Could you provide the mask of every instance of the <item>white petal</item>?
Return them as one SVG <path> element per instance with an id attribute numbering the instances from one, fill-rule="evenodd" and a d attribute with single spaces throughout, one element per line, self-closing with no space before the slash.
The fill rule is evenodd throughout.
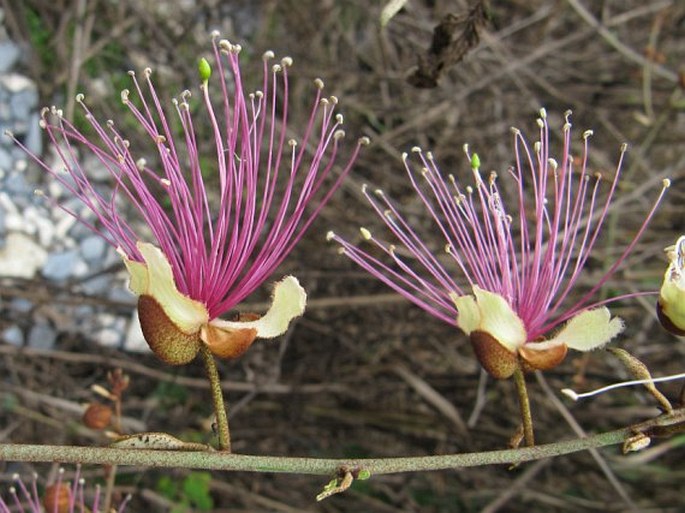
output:
<path id="1" fill-rule="evenodd" d="M 194 333 L 199 331 L 200 327 L 208 322 L 209 316 L 205 305 L 179 292 L 175 283 L 171 266 L 165 256 L 160 249 L 151 244 L 139 242 L 137 246 L 145 261 L 145 266 L 147 270 L 147 288 L 141 290 L 144 280 L 140 277 L 135 277 L 138 294 L 145 294 L 153 297 L 161 306 L 171 321 L 182 331 L 186 333 Z M 141 264 L 134 262 L 132 267 L 127 263 L 132 275 L 131 286 L 133 291 L 134 276 L 139 272 Z"/>
<path id="2" fill-rule="evenodd" d="M 458 311 L 457 321 L 457 325 L 466 335 L 470 335 L 472 331 L 477 330 L 480 324 L 480 310 L 479 310 L 474 297 L 469 295 L 458 296 L 452 292 L 451 297 Z"/>
<path id="3" fill-rule="evenodd" d="M 305 309 L 306 301 L 306 293 L 294 276 L 288 276 L 275 285 L 271 306 L 264 316 L 254 321 L 244 322 L 237 321 L 213 320 L 210 324 L 220 328 L 244 329 L 253 328 L 257 330 L 257 338 L 274 338 L 286 332 L 291 320 L 302 315 Z"/>
<path id="4" fill-rule="evenodd" d="M 523 346 L 527 340 L 527 333 L 523 322 L 513 310 L 507 301 L 499 294 L 484 290 L 474 284 L 473 289 L 477 304 L 480 311 L 481 319 L 479 329 L 488 333 L 492 336 L 501 344 L 512 352 L 516 352 L 517 348 Z"/>
<path id="5" fill-rule="evenodd" d="M 600 307 L 592 310 L 588 310 L 581 313 L 570 319 L 562 329 L 550 342 L 555 341 L 563 342 L 570 348 L 584 352 L 599 348 L 603 346 L 624 330 L 624 325 L 623 320 L 618 317 L 611 318 L 610 310 L 605 307 Z"/>

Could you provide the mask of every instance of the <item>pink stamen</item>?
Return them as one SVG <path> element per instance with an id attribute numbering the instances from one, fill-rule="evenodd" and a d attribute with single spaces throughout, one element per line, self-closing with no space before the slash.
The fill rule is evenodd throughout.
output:
<path id="1" fill-rule="evenodd" d="M 131 204 L 172 266 L 176 284 L 181 292 L 205 304 L 212 319 L 232 308 L 262 284 L 293 248 L 351 168 L 365 139 L 360 140 L 337 176 L 333 176 L 339 151 L 341 118 L 333 110 L 338 99 L 322 99 L 323 83 L 317 79 L 313 105 L 301 139 L 294 145 L 286 144 L 289 127 L 289 58 L 272 67 L 268 61 L 274 56 L 269 52 L 263 60 L 262 90 L 249 95 L 244 89 L 239 60 L 240 47 L 213 37 L 214 64 L 219 86 L 218 110 L 212 102 L 211 80 L 201 86 L 201 104 L 213 134 L 211 159 L 216 167 L 218 205 L 212 208 L 205 173 L 196 135 L 195 121 L 188 104 L 189 92 L 184 92 L 168 112 L 174 115 L 183 134 L 176 138 L 162 101 L 155 90 L 150 70 L 145 70 L 143 81 L 130 72 L 136 102 L 128 91 L 122 92 L 122 100 L 151 143 L 157 162 L 145 162 L 135 156 L 123 133 L 110 122 L 102 126 L 78 97 L 94 135 L 89 138 L 63 118 L 55 108 L 52 117 L 45 115 L 41 123 L 71 178 L 71 182 L 30 153 L 31 157 L 72 195 L 78 197 L 96 218 L 90 223 L 71 210 L 61 207 L 136 262 L 143 260 L 135 245 L 141 238 L 136 227 L 119 214 L 122 200 Z M 92 155 L 108 170 L 114 183 L 110 197 L 101 196 L 77 161 L 82 150 Z"/>
<path id="2" fill-rule="evenodd" d="M 611 277 L 627 258 L 644 232 L 664 194 L 667 182 L 632 240 L 618 258 L 590 290 L 569 306 L 565 306 L 597 242 L 616 191 L 625 151 L 622 147 L 616 170 L 605 197 L 600 200 L 601 179 L 597 178 L 591 187 L 587 171 L 590 131 L 583 134 L 583 152 L 580 170 L 572 169 L 570 111 L 565 116 L 561 159 L 551 159 L 548 125 L 545 111 L 538 120 L 540 140 L 531 149 L 519 130 L 513 129 L 514 165 L 504 176 L 515 181 L 517 194 L 512 204 L 519 211 L 509 213 L 493 173 L 485 180 L 477 167 L 473 167 L 474 187 L 463 187 L 450 175 L 446 181 L 430 154 L 414 149 L 415 159 L 403 158 L 410 182 L 444 238 L 451 260 L 471 286 L 475 285 L 504 297 L 524 323 L 529 340 L 534 340 L 580 312 L 614 301 L 644 294 L 640 292 L 623 295 L 599 302 L 593 302 L 592 297 Z M 382 251 L 391 265 L 333 234 L 328 237 L 340 244 L 345 254 L 363 268 L 433 315 L 451 324 L 456 322 L 456 313 L 450 294 L 466 294 L 455 282 L 454 278 L 388 198 L 371 195 L 364 189 L 364 195 L 398 242 L 398 247 L 392 249 L 372 236 L 364 237 Z M 416 178 L 417 167 L 425 178 L 421 182 Z M 473 158 L 466 149 L 467 158 L 473 163 Z"/>

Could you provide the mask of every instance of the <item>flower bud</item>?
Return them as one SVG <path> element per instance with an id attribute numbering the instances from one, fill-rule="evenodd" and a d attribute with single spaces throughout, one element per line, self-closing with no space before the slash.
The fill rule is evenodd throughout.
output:
<path id="1" fill-rule="evenodd" d="M 89 404 L 82 418 L 84 425 L 92 429 L 101 430 L 105 428 L 110 424 L 112 416 L 112 410 L 109 406 L 95 402 L 90 404 Z"/>
<path id="2" fill-rule="evenodd" d="M 685 336 L 685 236 L 680 236 L 675 245 L 666 248 L 665 250 L 670 262 L 665 274 L 656 308 L 658 317 L 663 327 L 674 335 Z"/>
<path id="3" fill-rule="evenodd" d="M 209 78 L 211 77 L 212 71 L 211 65 L 209 63 L 206 58 L 201 58 L 198 62 L 198 71 L 201 81 L 204 83 L 208 82 Z"/>
<path id="4" fill-rule="evenodd" d="M 61 482 L 46 487 L 42 502 L 46 512 L 68 513 L 72 510 L 70 508 L 71 498 L 71 488 L 69 483 Z"/>

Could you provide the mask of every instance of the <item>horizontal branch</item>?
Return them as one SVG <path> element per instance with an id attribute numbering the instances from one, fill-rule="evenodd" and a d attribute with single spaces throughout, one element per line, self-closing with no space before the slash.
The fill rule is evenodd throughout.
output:
<path id="1" fill-rule="evenodd" d="M 342 468 L 367 471 L 372 475 L 419 471 L 430 471 L 498 464 L 513 464 L 578 452 L 585 450 L 623 443 L 626 438 L 635 432 L 629 428 L 618 430 L 583 438 L 524 448 L 484 452 L 417 457 L 404 457 L 371 459 L 330 459 L 244 455 L 205 451 L 184 451 L 116 448 L 17 444 L 0 444 L 0 461 L 18 461 L 147 466 L 275 473 L 287 473 L 321 475 L 334 475 Z"/>

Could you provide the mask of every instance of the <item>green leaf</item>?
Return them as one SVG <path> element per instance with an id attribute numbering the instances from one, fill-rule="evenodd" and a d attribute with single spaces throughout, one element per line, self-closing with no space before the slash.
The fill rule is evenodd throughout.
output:
<path id="1" fill-rule="evenodd" d="M 162 475 L 157 482 L 156 487 L 157 492 L 158 492 L 166 498 L 171 500 L 175 500 L 177 495 L 178 489 L 177 483 L 168 475 Z"/>
<path id="2" fill-rule="evenodd" d="M 212 478 L 210 473 L 206 472 L 191 472 L 185 479 L 183 483 L 183 491 L 186 498 L 198 509 L 202 511 L 210 511 L 213 507 L 213 500 L 210 494 L 209 486 Z"/>

